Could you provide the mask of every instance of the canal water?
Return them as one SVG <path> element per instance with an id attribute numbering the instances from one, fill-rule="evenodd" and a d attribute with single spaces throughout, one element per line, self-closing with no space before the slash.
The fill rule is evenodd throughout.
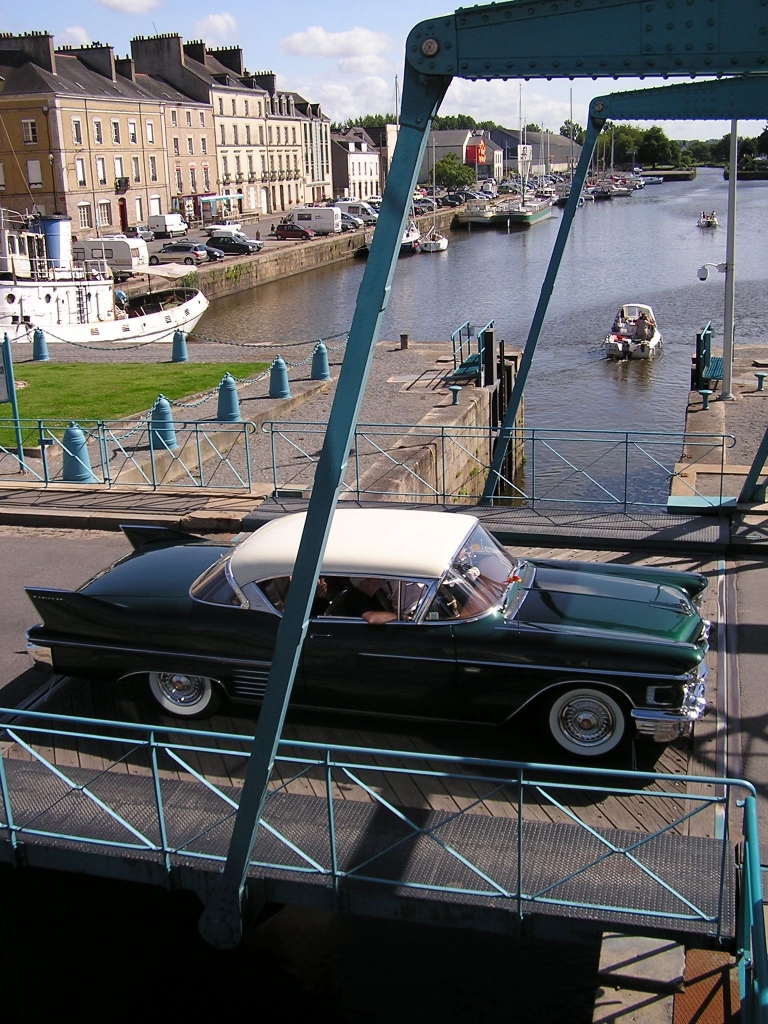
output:
<path id="1" fill-rule="evenodd" d="M 526 427 L 674 431 L 683 430 L 696 331 L 712 319 L 716 344 L 722 344 L 724 276 L 711 269 L 708 282 L 698 281 L 696 271 L 704 262 L 721 263 L 725 260 L 728 185 L 719 169 L 702 169 L 694 181 L 650 185 L 626 199 L 587 203 L 577 212 L 526 391 Z M 524 345 L 561 216 L 558 209 L 549 221 L 510 233 L 500 228 L 473 227 L 451 230 L 449 250 L 441 254 L 418 254 L 400 258 L 380 338 L 393 340 L 406 330 L 414 340 L 448 340 L 452 331 L 467 319 L 478 326 L 495 319 L 499 337 L 514 346 Z M 326 337 L 349 328 L 365 263 L 359 259 L 297 276 L 213 302 L 198 330 L 216 338 L 276 343 Z M 768 181 L 738 183 L 736 275 L 736 342 L 761 343 L 768 320 Z M 603 359 L 602 344 L 620 304 L 632 300 L 651 304 L 665 340 L 663 358 L 649 362 L 615 363 Z M 714 230 L 699 229 L 696 222 L 701 211 L 717 211 L 721 226 Z"/>

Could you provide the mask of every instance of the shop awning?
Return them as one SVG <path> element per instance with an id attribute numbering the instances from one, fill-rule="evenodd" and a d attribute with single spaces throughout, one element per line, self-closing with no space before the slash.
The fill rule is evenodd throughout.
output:
<path id="1" fill-rule="evenodd" d="M 229 200 L 240 200 L 245 198 L 243 194 L 238 193 L 228 195 L 224 194 L 215 196 L 204 196 L 199 199 L 200 203 L 210 203 Z"/>

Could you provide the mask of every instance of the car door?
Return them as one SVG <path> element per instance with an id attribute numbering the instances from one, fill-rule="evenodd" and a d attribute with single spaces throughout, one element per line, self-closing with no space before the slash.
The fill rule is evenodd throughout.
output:
<path id="1" fill-rule="evenodd" d="M 447 621 L 417 622 L 411 617 L 415 610 L 412 606 L 413 586 L 423 587 L 418 597 L 424 597 L 428 589 L 426 584 L 398 580 L 400 598 L 397 618 L 385 623 L 373 624 L 366 621 L 352 608 L 328 611 L 310 620 L 303 651 L 303 701 L 311 706 L 367 713 L 433 718 L 454 718 L 456 671 L 455 645 L 451 623 Z"/>

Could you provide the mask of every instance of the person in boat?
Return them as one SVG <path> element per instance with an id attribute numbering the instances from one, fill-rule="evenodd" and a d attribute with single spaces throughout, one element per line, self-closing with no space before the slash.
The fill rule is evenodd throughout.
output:
<path id="1" fill-rule="evenodd" d="M 653 326 L 645 312 L 641 312 L 637 319 L 635 337 L 638 342 L 646 342 L 651 339 L 653 332 Z"/>

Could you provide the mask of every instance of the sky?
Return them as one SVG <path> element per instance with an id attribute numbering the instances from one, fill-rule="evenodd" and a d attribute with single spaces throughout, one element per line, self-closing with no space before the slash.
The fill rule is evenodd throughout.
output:
<path id="1" fill-rule="evenodd" d="M 5 0 L 0 0 L 0 18 L 5 32 L 49 31 L 57 44 L 83 45 L 95 40 L 113 45 L 117 56 L 129 55 L 132 36 L 176 32 L 186 40 L 202 39 L 211 45 L 241 45 L 248 71 L 273 70 L 278 76 L 278 88 L 295 90 L 320 106 L 334 122 L 361 114 L 393 112 L 395 105 L 395 76 L 402 80 L 405 40 L 410 29 L 420 21 L 455 9 L 443 0 L 389 0 L 385 3 L 361 3 L 357 0 L 291 0 L 286 8 L 253 0 L 137 0 L 82 0 L 72 7 L 57 0 L 36 0 L 32 17 Z M 584 126 L 590 100 L 598 94 L 653 85 L 653 80 L 552 81 L 532 80 L 523 86 L 523 120 L 556 132 L 570 115 L 570 88 L 573 92 L 573 120 Z M 511 128 L 519 127 L 519 82 L 470 82 L 455 78 L 440 109 L 441 114 L 467 113 L 479 121 L 489 119 Z M 667 122 L 661 124 L 670 137 L 678 139 L 718 139 L 730 131 L 728 122 Z M 755 136 L 763 130 L 765 122 L 744 122 L 739 125 L 740 136 Z"/>

